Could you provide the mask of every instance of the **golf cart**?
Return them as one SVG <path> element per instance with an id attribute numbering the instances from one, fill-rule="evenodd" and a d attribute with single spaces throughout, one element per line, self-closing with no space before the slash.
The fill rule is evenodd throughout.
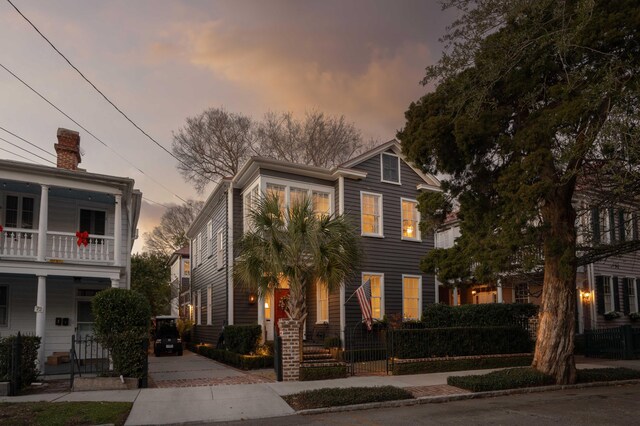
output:
<path id="1" fill-rule="evenodd" d="M 165 315 L 155 317 L 154 342 L 154 352 L 155 356 L 167 353 L 177 353 L 178 356 L 183 356 L 183 351 L 182 340 L 180 339 L 176 323 L 177 323 L 177 317 Z"/>

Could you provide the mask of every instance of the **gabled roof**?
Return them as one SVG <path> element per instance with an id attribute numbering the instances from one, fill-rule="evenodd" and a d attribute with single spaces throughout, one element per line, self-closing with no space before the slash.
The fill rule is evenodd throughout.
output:
<path id="1" fill-rule="evenodd" d="M 417 188 L 421 189 L 440 190 L 440 181 L 434 176 L 423 172 L 412 164 L 404 155 L 400 143 L 395 138 L 345 162 L 339 166 L 341 168 L 350 169 L 361 163 L 390 150 L 395 154 L 399 156 L 401 160 L 414 170 L 425 182 L 426 186 Z"/>
<path id="2" fill-rule="evenodd" d="M 191 233 L 199 228 L 203 223 L 206 217 L 206 213 L 209 207 L 214 201 L 216 196 L 222 191 L 227 189 L 231 183 L 232 178 L 226 177 L 220 181 L 205 202 L 202 209 L 197 216 L 188 229 L 186 233 L 187 237 L 191 239 L 195 236 Z"/>

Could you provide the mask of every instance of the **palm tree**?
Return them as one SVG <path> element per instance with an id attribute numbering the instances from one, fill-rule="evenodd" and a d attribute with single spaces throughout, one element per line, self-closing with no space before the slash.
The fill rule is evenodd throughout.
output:
<path id="1" fill-rule="evenodd" d="M 285 310 L 290 319 L 300 321 L 301 326 L 307 315 L 306 300 L 305 296 L 308 286 L 315 282 L 322 282 L 330 291 L 338 289 L 355 268 L 360 256 L 358 240 L 354 229 L 343 215 L 319 215 L 314 212 L 311 201 L 306 198 L 286 208 L 276 195 L 271 194 L 259 200 L 256 207 L 250 214 L 251 227 L 243 236 L 239 243 L 240 253 L 234 269 L 236 278 L 246 287 L 263 297 L 284 282 L 288 283 L 290 291 L 288 302 Z"/>

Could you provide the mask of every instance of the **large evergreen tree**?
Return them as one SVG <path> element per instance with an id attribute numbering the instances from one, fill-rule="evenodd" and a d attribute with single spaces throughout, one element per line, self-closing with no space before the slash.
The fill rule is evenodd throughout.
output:
<path id="1" fill-rule="evenodd" d="M 427 172 L 443 174 L 443 194 L 423 194 L 420 205 L 428 224 L 437 225 L 457 203 L 462 233 L 454 249 L 432 251 L 422 263 L 425 269 L 437 272 L 442 279 L 493 279 L 510 268 L 530 269 L 540 257 L 536 249 L 542 250 L 544 271 L 541 316 L 533 366 L 564 384 L 574 382 L 576 375 L 573 354 L 575 326 L 577 253 L 576 220 L 583 212 L 576 201 L 576 190 L 585 195 L 589 205 L 618 205 L 625 201 L 629 209 L 638 193 L 638 123 L 640 102 L 640 2 L 631 0 L 449 0 L 445 6 L 459 8 L 460 15 L 444 38 L 447 49 L 441 60 L 428 68 L 423 84 L 435 84 L 435 90 L 409 106 L 406 127 L 398 133 L 406 154 Z M 613 246 L 579 247 L 583 262 L 638 248 L 637 241 Z"/>

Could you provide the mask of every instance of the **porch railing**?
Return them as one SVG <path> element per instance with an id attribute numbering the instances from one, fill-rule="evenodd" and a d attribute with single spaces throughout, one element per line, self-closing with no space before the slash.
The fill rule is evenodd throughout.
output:
<path id="1" fill-rule="evenodd" d="M 37 230 L 13 228 L 4 228 L 2 232 L 0 232 L 0 256 L 4 257 L 19 258 L 26 258 L 33 259 L 37 258 L 38 238 L 38 234 Z"/>
<path id="2" fill-rule="evenodd" d="M 80 261 L 105 262 L 110 262 L 114 260 L 114 237 L 110 236 L 96 235 L 90 234 L 87 245 L 82 244 L 78 245 L 75 233 L 49 231 L 47 234 L 47 257 L 53 259 Z"/>

